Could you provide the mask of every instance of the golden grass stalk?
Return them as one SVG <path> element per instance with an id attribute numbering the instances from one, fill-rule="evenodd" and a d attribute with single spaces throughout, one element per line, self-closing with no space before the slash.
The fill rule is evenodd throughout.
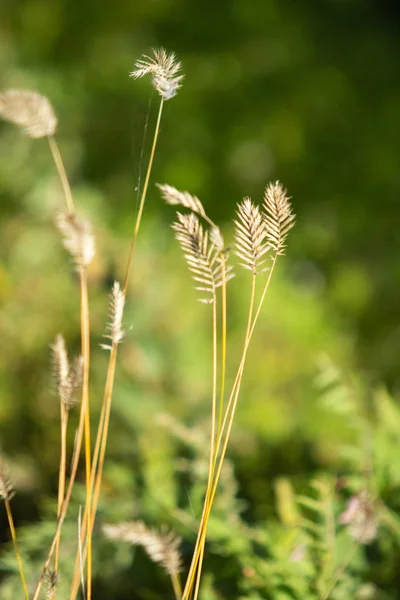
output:
<path id="1" fill-rule="evenodd" d="M 176 59 L 174 54 L 168 55 L 164 49 L 153 50 L 154 58 L 144 57 L 136 63 L 136 69 L 129 74 L 134 78 L 139 78 L 148 74 L 152 75 L 153 85 L 161 97 L 151 151 L 134 230 L 128 256 L 122 292 L 120 290 L 121 320 L 123 307 L 125 301 L 136 243 L 141 223 L 151 173 L 159 134 L 164 101 L 173 98 L 181 86 L 182 75 L 178 75 L 181 65 Z M 111 332 L 110 356 L 106 379 L 106 383 L 101 413 L 96 439 L 93 463 L 93 476 L 90 485 L 90 495 L 93 491 L 92 517 L 87 518 L 88 526 L 86 531 L 86 519 L 83 520 L 82 531 L 83 536 L 87 533 L 87 540 L 91 538 L 93 525 L 96 514 L 101 485 L 108 433 L 111 408 L 113 387 L 118 349 L 119 339 L 114 339 Z M 79 588 L 79 580 L 77 576 L 80 561 L 76 559 L 70 599 L 75 599 Z M 85 556 L 85 549 L 82 555 Z"/>
<path id="2" fill-rule="evenodd" d="M 26 600 L 29 600 L 29 596 L 27 588 L 26 580 L 21 557 L 17 541 L 16 533 L 10 502 L 14 494 L 13 485 L 6 465 L 1 459 L 0 464 L 0 497 L 4 502 L 10 530 L 19 571 Z"/>
<path id="3" fill-rule="evenodd" d="M 253 205 L 249 199 L 245 199 L 238 209 L 238 221 L 236 221 L 236 252 L 241 260 L 244 268 L 251 270 L 253 274 L 248 317 L 243 351 L 237 373 L 227 405 L 223 422 L 218 437 L 215 452 L 215 461 L 222 447 L 217 467 L 213 471 L 213 480 L 207 488 L 202 515 L 192 561 L 183 595 L 183 600 L 189 599 L 195 584 L 194 599 L 198 597 L 201 572 L 208 521 L 215 496 L 230 436 L 239 395 L 248 348 L 271 280 L 278 256 L 283 254 L 287 235 L 294 223 L 294 216 L 286 193 L 278 181 L 268 187 L 265 192 L 262 217 L 258 208 Z M 273 249 L 272 263 L 257 309 L 253 318 L 256 276 L 260 269 L 264 256 L 269 249 Z M 196 569 L 197 576 L 195 581 Z"/>
<path id="4" fill-rule="evenodd" d="M 82 364 L 82 398 L 80 414 L 71 467 L 69 482 L 62 505 L 59 511 L 56 529 L 51 545 L 35 590 L 33 600 L 38 600 L 45 576 L 54 552 L 58 546 L 62 526 L 66 516 L 74 485 L 78 467 L 83 438 L 85 435 L 85 453 L 87 496 L 86 500 L 90 505 L 90 464 L 91 460 L 90 451 L 90 421 L 89 388 L 90 342 L 90 325 L 87 282 L 87 268 L 95 255 L 95 245 L 90 221 L 82 216 L 77 215 L 73 208 L 72 195 L 64 167 L 60 168 L 62 162 L 61 155 L 57 164 L 57 155 L 52 153 L 64 192 L 66 204 L 68 212 L 58 214 L 56 220 L 57 226 L 63 238 L 64 246 L 70 254 L 80 275 L 80 295 Z M 88 566 L 89 593 L 91 590 L 91 545 L 90 543 Z"/>
<path id="5" fill-rule="evenodd" d="M 60 516 L 65 493 L 65 485 L 67 453 L 66 441 L 67 437 L 68 417 L 70 408 L 74 406 L 76 393 L 81 384 L 82 376 L 82 358 L 80 357 L 73 362 L 72 366 L 70 366 L 67 352 L 63 336 L 58 335 L 51 347 L 52 355 L 53 372 L 60 403 L 61 441 L 58 494 L 57 518 Z M 54 565 L 54 576 L 56 577 L 58 568 L 60 537 L 58 537 L 55 550 Z M 49 597 L 54 599 L 56 585 L 49 586 Z"/>

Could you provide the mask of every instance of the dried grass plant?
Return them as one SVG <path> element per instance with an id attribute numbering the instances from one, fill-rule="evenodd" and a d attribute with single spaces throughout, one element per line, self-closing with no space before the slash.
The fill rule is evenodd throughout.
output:
<path id="1" fill-rule="evenodd" d="M 90 317 L 87 274 L 95 253 L 95 244 L 92 225 L 88 219 L 76 211 L 73 196 L 56 138 L 57 117 L 48 99 L 34 92 L 11 90 L 0 94 L 0 116 L 21 127 L 32 138 L 47 138 L 64 195 L 65 207 L 56 214 L 55 221 L 65 247 L 79 276 L 79 294 L 81 338 L 81 354 L 70 366 L 64 338 L 58 335 L 51 347 L 55 386 L 60 402 L 61 444 L 58 491 L 58 518 L 53 539 L 32 599 L 37 600 L 47 576 L 50 598 L 55 599 L 62 525 L 65 519 L 73 490 L 82 446 L 84 446 L 86 478 L 86 501 L 79 529 L 79 540 L 69 600 L 75 600 L 79 590 L 83 569 L 86 562 L 85 598 L 92 600 L 92 533 L 100 495 L 111 412 L 118 348 L 124 337 L 123 312 L 157 144 L 164 103 L 175 96 L 182 84 L 181 64 L 162 48 L 139 60 L 130 75 L 135 79 L 149 75 L 160 98 L 160 102 L 146 174 L 126 263 L 123 285 L 115 282 L 110 295 L 109 319 L 102 348 L 110 352 L 100 416 L 93 448 L 90 425 L 91 415 L 89 390 L 91 348 L 90 341 Z M 211 403 L 211 424 L 207 482 L 202 513 L 192 560 L 183 590 L 180 581 L 182 563 L 178 549 L 180 542 L 172 533 L 152 531 L 141 522 L 108 525 L 104 530 L 108 537 L 143 546 L 153 561 L 160 564 L 170 575 L 177 600 L 198 599 L 208 524 L 225 459 L 239 397 L 249 347 L 279 256 L 283 255 L 287 236 L 294 223 L 294 217 L 288 195 L 280 183 L 276 182 L 266 188 L 262 205 L 258 207 L 247 197 L 238 205 L 234 229 L 233 253 L 239 258 L 239 264 L 251 274 L 249 305 L 240 360 L 228 395 L 226 391 L 228 284 L 233 277 L 232 257 L 219 228 L 209 216 L 199 198 L 167 184 L 158 185 L 163 199 L 170 205 L 181 208 L 173 228 L 195 283 L 200 302 L 211 306 L 210 328 L 212 351 Z M 80 411 L 69 477 L 67 471 L 67 435 L 69 410 L 76 404 L 78 391 L 81 397 Z M 11 490 L 3 471 L 0 475 L 0 494 L 5 501 L 25 594 L 29 598 L 9 507 Z"/>

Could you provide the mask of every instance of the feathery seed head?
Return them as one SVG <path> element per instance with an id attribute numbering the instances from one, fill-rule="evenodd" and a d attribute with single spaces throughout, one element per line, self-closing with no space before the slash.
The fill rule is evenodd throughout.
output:
<path id="1" fill-rule="evenodd" d="M 157 187 L 161 190 L 162 197 L 165 202 L 170 205 L 179 205 L 190 209 L 203 217 L 207 216 L 206 215 L 204 208 L 201 202 L 197 197 L 192 195 L 187 192 L 182 192 L 178 190 L 174 187 L 167 184 L 157 184 Z"/>
<path id="2" fill-rule="evenodd" d="M 295 223 L 295 215 L 292 210 L 290 202 L 286 192 L 279 181 L 274 182 L 276 183 L 271 183 L 265 190 L 263 207 L 267 238 L 269 244 L 275 251 L 277 255 L 284 255 L 285 241 L 288 233 Z"/>
<path id="3" fill-rule="evenodd" d="M 53 344 L 51 345 L 53 373 L 57 391 L 60 397 L 62 396 L 62 391 L 67 383 L 69 372 L 69 362 L 64 337 L 60 334 L 58 334 Z"/>
<path id="4" fill-rule="evenodd" d="M 172 532 L 164 528 L 158 532 L 150 529 L 141 521 L 133 521 L 131 522 L 123 522 L 116 525 L 107 525 L 103 526 L 103 532 L 108 538 L 127 542 L 135 546 L 139 545 L 143 547 L 152 561 L 161 565 L 169 575 L 176 575 L 181 571 L 182 565 L 182 560 L 179 551 L 179 547 L 181 543 L 181 539 Z"/>
<path id="5" fill-rule="evenodd" d="M 136 79 L 151 73 L 153 85 L 164 101 L 171 99 L 176 95 L 181 86 L 181 82 L 184 76 L 178 74 L 181 68 L 181 63 L 177 61 L 175 53 L 168 54 L 164 48 L 159 49 L 153 49 L 153 57 L 144 56 L 134 64 L 136 69 L 130 73 L 130 76 Z"/>
<path id="6" fill-rule="evenodd" d="M 10 477 L 8 468 L 5 462 L 0 458 L 0 499 L 9 502 L 14 495 L 13 483 Z"/>
<path id="7" fill-rule="evenodd" d="M 76 405 L 79 401 L 77 394 L 81 386 L 82 382 L 83 372 L 83 368 L 84 360 L 82 356 L 77 356 L 74 360 L 69 370 L 68 377 L 60 395 L 60 398 L 64 403 L 69 410 Z"/>
<path id="8" fill-rule="evenodd" d="M 51 345 L 53 370 L 56 388 L 59 398 L 65 405 L 69 409 L 77 404 L 76 394 L 81 385 L 83 369 L 83 358 L 80 356 L 75 358 L 71 366 L 69 364 L 68 356 L 63 336 L 59 334 L 56 338 L 54 343 Z"/>
<path id="9" fill-rule="evenodd" d="M 54 593 L 58 584 L 60 580 L 60 576 L 57 572 L 53 570 L 49 571 L 46 572 L 46 576 L 47 592 L 46 596 L 49 600 L 53 598 L 54 597 Z"/>
<path id="10" fill-rule="evenodd" d="M 218 260 L 218 254 L 213 245 L 209 244 L 208 233 L 203 228 L 197 216 L 193 213 L 185 214 L 177 213 L 178 221 L 174 223 L 172 227 L 175 231 L 176 238 L 180 244 L 189 268 L 196 283 L 196 288 L 198 291 L 205 292 L 207 295 L 199 300 L 205 303 L 212 303 L 215 299 L 215 291 L 217 286 L 221 284 L 220 277 L 220 264 Z"/>
<path id="11" fill-rule="evenodd" d="M 73 258 L 78 271 L 88 266 L 92 260 L 95 254 L 95 245 L 91 222 L 85 217 L 79 216 L 75 213 L 65 212 L 57 214 L 56 224 L 63 238 L 64 246 Z"/>
<path id="12" fill-rule="evenodd" d="M 115 281 L 110 295 L 109 310 L 109 321 L 107 325 L 107 332 L 104 337 L 110 338 L 112 345 L 105 344 L 100 345 L 102 348 L 111 350 L 113 344 L 118 344 L 124 338 L 124 331 L 122 327 L 122 322 L 125 300 L 125 296 L 118 282 Z"/>
<path id="13" fill-rule="evenodd" d="M 235 254 L 242 260 L 241 265 L 245 268 L 250 270 L 255 274 L 259 273 L 265 270 L 261 268 L 265 261 L 265 255 L 268 251 L 270 246 L 266 240 L 267 234 L 265 224 L 258 206 L 255 206 L 249 198 L 245 198 L 238 207 L 237 211 L 238 219 L 234 222 L 235 226 Z"/>
<path id="14" fill-rule="evenodd" d="M 7 121 L 17 125 L 23 128 L 28 136 L 35 139 L 54 135 L 57 125 L 57 119 L 52 106 L 47 98 L 35 92 L 22 90 L 17 90 L 11 89 L 0 94 L 0 116 Z"/>

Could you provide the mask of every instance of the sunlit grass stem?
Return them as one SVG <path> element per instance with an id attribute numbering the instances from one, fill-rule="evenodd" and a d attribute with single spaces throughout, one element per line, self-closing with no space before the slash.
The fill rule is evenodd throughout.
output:
<path id="1" fill-rule="evenodd" d="M 110 357 L 107 372 L 105 390 L 99 425 L 96 438 L 94 455 L 93 460 L 93 469 L 95 472 L 95 479 L 93 476 L 90 486 L 90 496 L 93 492 L 92 513 L 90 519 L 90 529 L 87 537 L 90 538 L 97 509 L 102 477 L 108 433 L 112 399 L 112 395 L 118 349 L 118 344 L 113 344 L 110 353 Z M 164 101 L 161 98 L 151 151 L 134 230 L 127 262 L 122 293 L 126 295 L 134 252 L 140 227 L 150 178 L 159 134 Z M 70 596 L 70 600 L 76 597 L 79 586 L 79 582 L 76 577 L 78 562 L 76 561 L 75 566 L 73 582 Z M 84 517 L 82 527 L 82 535 L 86 534 L 85 519 Z M 83 554 L 85 557 L 85 550 Z"/>
<path id="2" fill-rule="evenodd" d="M 67 209 L 70 213 L 74 213 L 74 204 L 71 190 L 64 164 L 55 136 L 47 136 L 48 141 L 51 153 L 57 170 L 61 185 L 63 190 L 66 203 Z"/>
<path id="3" fill-rule="evenodd" d="M 16 532 L 9 499 L 8 498 L 4 498 L 5 507 L 10 530 L 13 543 L 19 571 L 26 600 L 29 600 L 29 596 L 27 588 L 26 580 L 21 557 L 17 541 Z"/>
<path id="4" fill-rule="evenodd" d="M 225 428 L 227 428 L 222 446 L 221 454 L 215 476 L 211 493 L 206 499 L 203 513 L 199 528 L 198 535 L 190 569 L 184 591 L 182 600 L 187 600 L 190 596 L 194 580 L 194 575 L 199 564 L 205 542 L 207 526 L 211 510 L 214 500 L 229 440 L 232 427 L 241 385 L 242 378 L 249 345 L 272 277 L 278 255 L 277 251 L 273 258 L 269 273 L 253 319 L 255 292 L 255 275 L 253 278 L 247 326 L 243 351 L 237 373 L 227 405 L 224 419 L 219 436 L 217 440 L 216 451 L 216 456 L 218 455 L 224 434 Z"/>

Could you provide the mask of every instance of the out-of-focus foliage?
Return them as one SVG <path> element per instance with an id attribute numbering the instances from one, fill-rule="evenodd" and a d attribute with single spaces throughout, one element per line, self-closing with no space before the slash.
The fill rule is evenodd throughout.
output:
<path id="1" fill-rule="evenodd" d="M 286 257 L 279 265 L 250 350 L 229 457 L 210 526 L 202 598 L 279 599 L 318 599 L 353 546 L 347 530 L 337 522 L 348 498 L 369 485 L 378 499 L 379 534 L 369 547 L 357 547 L 351 565 L 337 585 L 331 598 L 393 598 L 398 590 L 399 494 L 400 472 L 397 459 L 400 419 L 395 400 L 368 387 L 378 378 L 398 388 L 399 318 L 398 152 L 400 135 L 399 16 L 395 3 L 357 0 L 271 0 L 208 2 L 175 0 L 137 1 L 3 0 L 0 6 L 0 88 L 36 89 L 51 99 L 60 121 L 58 138 L 72 184 L 75 202 L 94 222 L 99 252 L 90 273 L 93 354 L 91 395 L 95 424 L 102 396 L 107 357 L 101 348 L 107 309 L 107 295 L 114 279 L 122 277 L 155 115 L 149 82 L 127 78 L 137 57 L 161 45 L 177 52 L 187 76 L 177 98 L 166 104 L 154 172 L 124 317 L 127 334 L 120 353 L 99 523 L 95 536 L 95 586 L 101 599 L 168 597 L 171 583 L 141 552 L 103 539 L 100 523 L 141 518 L 151 527 L 166 523 L 184 537 L 183 555 L 189 563 L 207 475 L 207 436 L 210 414 L 210 309 L 198 304 L 169 226 L 174 211 L 162 206 L 154 181 L 166 182 L 199 195 L 214 219 L 223 223 L 229 243 L 236 201 L 248 194 L 258 203 L 266 182 L 279 178 L 289 189 L 298 218 Z M 59 408 L 49 380 L 49 345 L 59 331 L 65 335 L 72 355 L 79 349 L 79 302 L 77 282 L 54 227 L 54 214 L 63 199 L 45 140 L 28 140 L 16 128 L 0 123 L 0 390 L 0 448 L 8 459 L 17 490 L 13 505 L 30 587 L 34 584 L 54 527 L 59 444 Z M 231 381 L 240 357 L 249 297 L 249 275 L 239 272 L 229 288 L 229 373 Z M 83 490 L 78 489 L 62 540 L 60 600 L 67 597 L 77 537 L 78 504 L 83 502 Z M 21 593 L 11 552 L 2 556 L 1 599 L 14 598 Z M 326 353 L 350 375 L 359 367 L 369 375 L 346 384 L 325 361 Z M 335 552 L 332 547 L 332 520 L 335 524 Z M 321 378 L 313 383 L 319 361 Z"/>

